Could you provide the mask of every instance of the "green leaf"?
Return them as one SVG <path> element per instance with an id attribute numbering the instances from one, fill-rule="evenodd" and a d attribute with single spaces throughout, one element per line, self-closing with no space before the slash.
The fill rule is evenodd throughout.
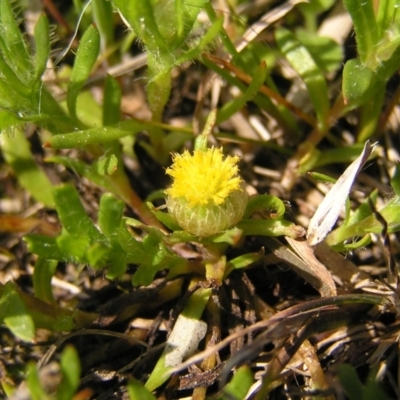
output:
<path id="1" fill-rule="evenodd" d="M 234 400 L 240 400 L 245 398 L 250 388 L 253 383 L 253 374 L 251 370 L 248 366 L 242 366 L 237 370 L 232 379 L 226 386 L 223 391 L 227 398 Z"/>
<path id="2" fill-rule="evenodd" d="M 30 252 L 36 254 L 45 259 L 52 260 L 64 261 L 68 261 L 72 262 L 73 260 L 70 254 L 63 252 L 58 246 L 56 238 L 43 235 L 32 234 L 24 235 L 24 240 L 27 244 Z"/>
<path id="3" fill-rule="evenodd" d="M 92 3 L 94 21 L 99 30 L 100 35 L 102 40 L 103 48 L 109 48 L 112 44 L 114 40 L 114 30 L 113 19 L 109 17 L 113 14 L 113 10 L 111 2 L 102 0 L 93 0 Z"/>
<path id="4" fill-rule="evenodd" d="M 105 81 L 103 101 L 103 125 L 105 126 L 114 124 L 120 122 L 120 112 L 121 96 L 122 94 L 120 85 L 116 79 L 108 75 Z"/>
<path id="5" fill-rule="evenodd" d="M 68 254 L 68 257 L 73 259 L 76 262 L 86 262 L 85 255 L 87 251 L 90 246 L 90 240 L 88 236 L 80 236 L 76 234 L 70 235 L 64 228 L 62 234 L 57 237 L 56 240 L 57 245 L 63 254 Z"/>
<path id="6" fill-rule="evenodd" d="M 67 98 L 67 103 L 70 114 L 76 119 L 76 106 L 78 95 L 89 76 L 98 56 L 100 47 L 100 36 L 96 27 L 91 24 L 84 34 L 80 42 L 77 52 L 68 87 Z"/>
<path id="7" fill-rule="evenodd" d="M 183 43 L 188 37 L 191 31 L 199 13 L 204 6 L 207 0 L 175 0 L 174 3 L 175 9 L 172 13 L 175 17 L 174 31 L 176 31 L 175 39 L 173 43 L 175 49 L 180 49 Z M 162 18 L 162 13 L 159 17 Z"/>
<path id="8" fill-rule="evenodd" d="M 122 0 L 113 0 L 113 2 L 128 23 L 150 51 L 167 50 L 168 47 L 163 36 L 160 32 L 154 13 L 152 2 L 149 0 L 140 0 L 135 2 Z M 169 20 L 164 23 L 168 24 Z M 171 17 L 166 15 L 166 17 Z"/>
<path id="9" fill-rule="evenodd" d="M 382 387 L 378 377 L 377 378 L 378 371 L 378 367 L 376 366 L 369 372 L 365 386 L 363 389 L 363 395 L 362 400 L 374 400 L 376 399 L 389 400 L 390 397 L 386 394 Z"/>
<path id="10" fill-rule="evenodd" d="M 356 144 L 343 147 L 335 148 L 331 150 L 326 150 L 318 153 L 318 157 L 313 164 L 313 168 L 315 168 L 331 164 L 342 163 L 349 163 L 355 160 L 360 154 L 364 147 L 364 143 L 356 143 Z M 337 182 L 334 179 L 333 182 Z"/>
<path id="11" fill-rule="evenodd" d="M 89 265 L 95 269 L 99 269 L 105 267 L 109 261 L 110 257 L 110 246 L 106 243 L 100 242 L 96 242 L 89 246 L 85 254 L 86 259 Z"/>
<path id="12" fill-rule="evenodd" d="M 377 23 L 376 23 L 372 0 L 366 0 L 361 2 L 358 0 L 344 0 L 344 5 L 353 20 L 354 29 L 356 34 L 357 48 L 359 57 L 362 64 L 367 65 L 370 63 L 374 64 L 374 49 L 377 44 L 379 39 Z"/>
<path id="13" fill-rule="evenodd" d="M 143 240 L 143 249 L 145 256 L 140 261 L 141 265 L 140 266 L 134 275 L 132 281 L 134 286 L 144 285 L 146 286 L 150 284 L 153 280 L 156 273 L 161 269 L 166 268 L 162 263 L 163 258 L 166 256 L 166 248 L 160 243 L 159 239 L 151 235 L 147 235 Z"/>
<path id="14" fill-rule="evenodd" d="M 326 240 L 329 245 L 336 246 L 353 237 L 362 237 L 369 233 L 381 233 L 383 229 L 382 224 L 376 219 L 375 215 L 371 214 L 365 218 L 350 225 L 343 225 L 333 231 L 328 235 Z M 395 196 L 390 199 L 382 209 L 378 210 L 387 223 L 388 233 L 400 231 L 400 196 Z"/>
<path id="15" fill-rule="evenodd" d="M 338 367 L 338 374 L 340 382 L 343 387 L 346 394 L 350 400 L 358 400 L 363 399 L 363 387 L 360 381 L 354 368 L 347 364 L 343 364 Z"/>
<path id="16" fill-rule="evenodd" d="M 239 269 L 244 268 L 250 265 L 259 260 L 264 256 L 265 252 L 263 248 L 258 252 L 254 253 L 250 253 L 244 254 L 233 259 L 229 261 L 229 265 L 234 269 Z"/>
<path id="17" fill-rule="evenodd" d="M 155 396 L 148 390 L 138 381 L 134 379 L 132 379 L 128 382 L 127 386 L 130 400 L 157 400 Z"/>
<path id="18" fill-rule="evenodd" d="M 99 144 L 108 143 L 119 139 L 125 136 L 134 135 L 143 130 L 150 130 L 155 128 L 153 124 L 140 121 L 131 120 L 127 120 L 114 125 L 88 129 L 64 134 L 54 135 L 46 144 L 45 146 L 57 149 L 78 148 L 93 144 Z"/>
<path id="19" fill-rule="evenodd" d="M 391 186 L 397 196 L 400 196 L 400 164 L 396 164 L 394 174 L 392 178 L 391 179 Z"/>
<path id="20" fill-rule="evenodd" d="M 150 202 L 147 202 L 146 204 L 155 217 L 168 228 L 173 231 L 177 231 L 181 230 L 180 226 L 177 224 L 175 220 L 169 213 L 157 210 Z"/>
<path id="21" fill-rule="evenodd" d="M 346 62 L 343 72 L 342 89 L 345 103 L 362 104 L 369 100 L 373 92 L 374 87 L 375 73 L 361 62 L 357 59 L 353 59 Z"/>
<path id="22" fill-rule="evenodd" d="M 394 20 L 394 17 L 396 13 L 398 14 L 397 10 L 399 5 L 399 0 L 381 0 L 378 4 L 378 11 L 376 16 L 376 20 L 378 29 L 380 36 L 384 33 L 386 29 L 388 29 L 391 24 Z"/>
<path id="23" fill-rule="evenodd" d="M 211 294 L 212 290 L 209 289 L 200 288 L 192 294 L 187 304 L 178 319 L 182 316 L 189 320 L 199 321 Z M 167 353 L 171 350 L 166 347 L 162 355 L 158 361 L 146 383 L 145 386 L 148 390 L 153 391 L 167 380 L 171 374 L 170 371 L 171 367 L 166 364 Z M 170 336 L 173 335 L 174 330 L 183 328 L 176 323 Z"/>
<path id="24" fill-rule="evenodd" d="M 109 155 L 100 157 L 95 163 L 96 169 L 98 174 L 102 176 L 109 176 L 113 174 L 117 171 L 118 165 L 118 159 L 116 155 L 115 154 L 111 154 Z"/>
<path id="25" fill-rule="evenodd" d="M 46 302 L 51 303 L 55 303 L 54 297 L 52 291 L 51 281 L 56 269 L 58 262 L 54 260 L 50 260 L 39 257 L 35 264 L 33 276 L 33 283 L 35 296 L 40 299 Z"/>
<path id="26" fill-rule="evenodd" d="M 178 57 L 174 63 L 177 66 L 181 65 L 182 63 L 190 61 L 201 56 L 201 55 L 205 50 L 217 37 L 221 32 L 223 28 L 223 18 L 219 18 L 209 27 L 196 46 L 187 51 L 183 54 Z"/>
<path id="27" fill-rule="evenodd" d="M 61 355 L 61 370 L 63 377 L 59 386 L 57 390 L 57 400 L 68 400 L 72 399 L 79 385 L 80 375 L 80 370 L 81 372 L 79 357 L 77 352 L 73 347 L 69 345 L 63 351 Z"/>
<path id="28" fill-rule="evenodd" d="M 223 107 L 218 111 L 216 122 L 218 124 L 228 119 L 235 113 L 241 110 L 245 105 L 249 101 L 256 95 L 260 88 L 264 83 L 268 72 L 267 67 L 265 63 L 261 63 L 257 70 L 256 70 L 252 81 L 244 94 L 236 99 L 230 102 L 225 103 Z"/>
<path id="29" fill-rule="evenodd" d="M 275 220 L 253 220 L 243 219 L 237 224 L 237 228 L 241 229 L 243 231 L 243 235 L 247 236 L 251 235 L 274 236 L 287 236 L 296 238 L 303 236 L 305 232 L 298 226 L 288 221 L 279 219 Z"/>
<path id="30" fill-rule="evenodd" d="M 286 210 L 285 205 L 282 200 L 275 196 L 269 195 L 258 195 L 250 198 L 247 205 L 245 215 L 246 218 L 257 212 L 261 213 L 265 217 L 274 219 L 279 218 L 283 216 Z"/>
<path id="31" fill-rule="evenodd" d="M 296 31 L 296 36 L 298 39 L 308 50 L 321 71 L 325 73 L 336 71 L 340 66 L 343 60 L 343 50 L 341 46 L 333 40 L 331 38 L 319 36 L 314 33 L 310 33 L 300 29 Z"/>
<path id="32" fill-rule="evenodd" d="M 47 61 L 49 56 L 50 50 L 50 40 L 49 23 L 47 17 L 43 14 L 41 14 L 36 24 L 34 32 L 35 44 L 36 55 L 35 56 L 35 66 L 34 83 L 41 83 L 41 77 L 45 71 L 47 66 Z"/>
<path id="33" fill-rule="evenodd" d="M 119 229 L 121 224 L 124 210 L 124 203 L 111 194 L 104 194 L 101 198 L 100 202 L 99 211 L 98 222 L 100 229 L 104 235 L 109 236 L 118 236 Z"/>
<path id="34" fill-rule="evenodd" d="M 27 366 L 27 376 L 26 381 L 30 396 L 31 400 L 45 400 L 49 399 L 42 387 L 39 376 L 36 363 L 34 362 L 29 362 Z"/>
<path id="35" fill-rule="evenodd" d="M 97 314 L 86 313 L 76 309 L 70 310 L 57 305 L 47 303 L 23 291 L 16 286 L 15 285 L 12 289 L 21 300 L 27 312 L 27 316 L 32 318 L 35 327 L 47 329 L 53 332 L 68 331 L 73 329 L 77 329 L 90 326 L 98 316 Z M 0 302 L 4 299 L 3 295 L 6 290 L 6 286 L 0 284 Z M 4 309 L 1 305 L 0 310 L 0 314 Z M 30 331 L 26 330 L 25 335 Z"/>
<path id="36" fill-rule="evenodd" d="M 1 110 L 0 113 L 0 132 L 3 132 L 3 135 L 6 135 L 7 133 L 3 131 L 12 126 L 25 123 L 25 121 L 20 118 L 16 113 L 6 110 Z"/>
<path id="37" fill-rule="evenodd" d="M 1 82 L 0 91 L 1 95 L 5 97 L 0 100 L 2 106 L 6 108 L 8 107 L 17 110 L 25 109 L 29 110 L 31 105 L 30 101 L 31 91 L 32 90 L 30 86 L 23 83 L 8 64 L 5 61 L 0 54 L 0 70 L 2 74 L 2 78 Z"/>
<path id="38" fill-rule="evenodd" d="M 38 166 L 31 153 L 29 143 L 24 134 L 21 127 L 15 127 L 12 133 L 2 133 L 0 144 L 5 158 L 7 162 L 13 169 L 17 177 L 19 182 L 34 198 L 48 207 L 53 208 L 54 206 L 54 201 L 52 192 L 53 188 L 49 180 L 43 171 Z"/>
<path id="39" fill-rule="evenodd" d="M 110 240 L 110 245 L 109 260 L 111 264 L 108 271 L 107 276 L 109 279 L 113 279 L 121 275 L 126 271 L 127 256 L 121 245 L 121 241 L 125 239 L 133 239 L 129 232 L 123 232 L 126 231 L 125 224 L 123 220 L 124 203 L 110 194 L 104 194 L 101 199 L 100 203 L 98 224 L 101 230 Z M 126 233 L 130 236 L 126 237 Z"/>
<path id="40" fill-rule="evenodd" d="M 0 49 L 6 63 L 13 71 L 18 78 L 23 84 L 28 86 L 31 79 L 31 65 L 30 58 L 27 47 L 13 13 L 9 0 L 2 0 L 0 3 Z M 3 73 L 5 72 L 1 69 Z"/>
<path id="41" fill-rule="evenodd" d="M 281 51 L 303 80 L 308 90 L 308 93 L 313 104 L 320 126 L 322 130 L 326 128 L 327 118 L 329 110 L 329 98 L 328 91 L 325 79 L 321 71 L 308 50 L 288 29 L 280 28 L 275 31 L 275 39 Z"/>
<path id="42" fill-rule="evenodd" d="M 0 318 L 13 333 L 17 337 L 24 341 L 32 341 L 35 336 L 35 327 L 34 322 L 18 292 L 15 289 L 14 284 L 8 281 L 5 285 L 0 298 Z"/>
<path id="43" fill-rule="evenodd" d="M 81 202 L 78 194 L 75 188 L 67 183 L 54 188 L 53 192 L 57 211 L 62 224 L 69 234 L 79 237 L 86 237 L 93 241 L 101 240 L 102 236 L 88 216 Z"/>

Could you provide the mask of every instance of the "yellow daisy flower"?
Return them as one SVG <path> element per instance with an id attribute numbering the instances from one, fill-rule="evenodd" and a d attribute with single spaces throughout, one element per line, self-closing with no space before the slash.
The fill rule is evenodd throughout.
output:
<path id="1" fill-rule="evenodd" d="M 165 191 L 167 196 L 166 201 L 169 212 L 183 229 L 201 237 L 205 237 L 219 232 L 228 228 L 236 223 L 242 218 L 247 202 L 247 194 L 242 188 L 242 181 L 238 175 L 239 170 L 237 164 L 240 157 L 223 156 L 222 149 L 218 148 L 209 148 L 205 150 L 195 150 L 192 155 L 186 150 L 181 154 L 174 154 L 173 159 L 173 165 L 165 171 L 174 179 L 170 188 Z"/>

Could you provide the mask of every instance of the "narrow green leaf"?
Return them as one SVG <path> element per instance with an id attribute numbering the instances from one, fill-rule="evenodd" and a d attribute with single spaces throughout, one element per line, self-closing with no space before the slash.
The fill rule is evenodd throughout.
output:
<path id="1" fill-rule="evenodd" d="M 229 261 L 229 265 L 234 269 L 239 269 L 244 268 L 248 266 L 257 261 L 263 257 L 265 253 L 264 249 L 262 249 L 258 252 L 254 253 L 250 253 L 244 254 Z"/>
<path id="2" fill-rule="evenodd" d="M 183 41 L 187 39 L 191 31 L 199 13 L 204 7 L 207 2 L 206 0 L 175 0 L 176 6 L 176 11 L 181 13 L 179 17 L 181 21 L 177 23 L 178 40 L 175 43 L 175 47 L 178 48 L 182 45 Z"/>
<path id="3" fill-rule="evenodd" d="M 342 46 L 341 46 L 331 38 L 319 36 L 314 33 L 311 33 L 301 29 L 296 31 L 296 36 L 308 50 L 321 71 L 325 73 L 336 71 L 340 68 L 344 56 Z"/>
<path id="4" fill-rule="evenodd" d="M 114 32 L 113 19 L 109 17 L 114 14 L 113 13 L 112 5 L 110 1 L 98 0 L 93 0 L 92 2 L 93 14 L 95 23 L 99 30 L 104 48 L 108 47 L 113 44 L 114 38 Z"/>
<path id="5" fill-rule="evenodd" d="M 358 400 L 363 398 L 363 387 L 360 381 L 354 368 L 347 364 L 343 364 L 338 367 L 338 375 L 341 383 L 344 389 L 346 394 L 350 400 Z"/>
<path id="6" fill-rule="evenodd" d="M 122 121 L 115 125 L 89 129 L 81 131 L 77 131 L 65 134 L 54 135 L 46 144 L 47 147 L 58 149 L 77 148 L 93 144 L 107 143 L 129 135 L 134 135 L 143 130 L 155 129 L 153 124 L 140 121 L 130 120 Z"/>
<path id="7" fill-rule="evenodd" d="M 63 377 L 59 386 L 57 390 L 57 400 L 68 400 L 72 399 L 78 387 L 80 378 L 80 372 L 81 370 L 79 357 L 77 352 L 73 346 L 67 346 L 63 351 L 61 355 L 61 370 Z"/>
<path id="8" fill-rule="evenodd" d="M 398 0 L 380 0 L 378 4 L 378 11 L 376 17 L 378 32 L 381 37 L 385 30 L 387 29 L 394 19 L 394 16 L 397 11 L 397 9 L 400 5 Z"/>
<path id="9" fill-rule="evenodd" d="M 191 61 L 196 58 L 200 57 L 205 50 L 212 42 L 216 40 L 217 37 L 221 32 L 223 28 L 223 18 L 219 18 L 212 23 L 211 27 L 209 27 L 198 43 L 195 47 L 187 51 L 176 59 L 174 63 L 177 67 L 178 66 L 185 62 Z"/>
<path id="10" fill-rule="evenodd" d="M 124 209 L 124 203 L 111 194 L 105 194 L 101 197 L 99 209 L 98 223 L 101 230 L 104 235 L 109 236 L 117 236 L 119 231 L 122 220 Z"/>
<path id="11" fill-rule="evenodd" d="M 362 400 L 373 400 L 378 399 L 387 400 L 390 398 L 383 388 L 379 377 L 378 376 L 378 366 L 374 366 L 369 372 L 365 386 L 363 389 L 363 395 Z"/>
<path id="12" fill-rule="evenodd" d="M 150 51 L 166 50 L 169 48 L 159 30 L 155 16 L 153 6 L 151 0 L 143 0 L 132 2 L 133 1 L 117 0 L 113 0 L 113 2 L 125 19 Z"/>
<path id="13" fill-rule="evenodd" d="M 336 148 L 331 150 L 324 150 L 323 153 L 319 153 L 317 160 L 313 164 L 313 168 L 315 168 L 327 165 L 334 163 L 349 163 L 355 160 L 360 154 L 364 147 L 364 143 L 356 143 L 356 144 L 343 147 Z"/>
<path id="14" fill-rule="evenodd" d="M 120 117 L 121 91 L 121 87 L 116 79 L 108 75 L 105 81 L 104 91 L 103 112 L 103 125 L 105 126 L 115 124 L 120 121 Z"/>
<path id="15" fill-rule="evenodd" d="M 378 43 L 379 38 L 378 33 L 378 29 L 375 17 L 372 0 L 367 0 L 363 1 L 357 0 L 344 0 L 344 5 L 353 20 L 354 29 L 356 34 L 357 48 L 359 57 L 362 64 L 366 64 L 373 63 L 373 58 L 374 48 Z"/>
<path id="16" fill-rule="evenodd" d="M 250 198 L 246 208 L 245 216 L 246 218 L 257 212 L 261 213 L 264 217 L 271 218 L 278 218 L 282 217 L 286 210 L 285 205 L 282 200 L 275 196 L 269 195 L 258 195 Z"/>
<path id="17" fill-rule="evenodd" d="M 29 362 L 27 366 L 27 376 L 26 381 L 30 396 L 32 400 L 47 400 L 48 398 L 41 384 L 36 364 L 35 362 Z"/>
<path id="18" fill-rule="evenodd" d="M 302 237 L 305 233 L 303 229 L 288 221 L 279 219 L 277 220 L 265 220 L 243 219 L 235 226 L 243 231 L 243 235 L 247 236 L 251 235 L 272 236 L 287 236 L 295 238 Z"/>
<path id="19" fill-rule="evenodd" d="M 3 85 L 9 88 L 8 97 L 12 94 L 14 98 L 9 100 L 10 104 L 13 104 L 13 108 L 28 109 L 30 108 L 30 103 L 29 98 L 31 93 L 31 89 L 30 85 L 24 83 L 21 79 L 12 68 L 7 63 L 4 59 L 0 53 L 0 70 L 2 74 Z"/>
<path id="20" fill-rule="evenodd" d="M 43 14 L 41 14 L 36 24 L 34 32 L 35 44 L 36 55 L 35 56 L 35 67 L 34 82 L 39 83 L 44 72 L 45 72 L 50 51 L 50 40 L 49 23 L 47 17 Z"/>
<path id="21" fill-rule="evenodd" d="M 268 72 L 267 67 L 265 63 L 261 63 L 257 70 L 255 72 L 253 79 L 250 84 L 246 91 L 243 95 L 232 101 L 227 103 L 218 111 L 217 120 L 217 124 L 227 120 L 235 113 L 241 110 L 245 105 L 249 101 L 256 95 L 260 88 L 264 83 Z"/>
<path id="22" fill-rule="evenodd" d="M 288 30 L 283 28 L 278 28 L 275 33 L 275 39 L 281 51 L 303 80 L 308 90 L 308 93 L 312 102 L 320 125 L 320 129 L 324 130 L 326 127 L 329 108 L 329 96 L 326 82 L 323 74 L 306 47 Z"/>
<path id="23" fill-rule="evenodd" d="M 199 321 L 211 294 L 212 290 L 200 288 L 192 294 L 186 306 L 178 318 L 184 317 L 187 321 Z M 171 367 L 166 364 L 168 354 L 172 350 L 168 347 L 168 343 L 162 355 L 158 361 L 145 385 L 148 390 L 152 391 L 164 383 L 170 376 L 170 372 Z M 177 322 L 174 327 L 170 336 L 174 336 L 174 331 L 183 327 Z"/>
<path id="24" fill-rule="evenodd" d="M 24 341 L 32 341 L 35 336 L 35 327 L 34 322 L 23 301 L 20 297 L 14 286 L 11 282 L 5 283 L 5 285 L 0 298 L 0 320 L 4 321 L 5 325 L 12 331 L 14 335 Z"/>
<path id="25" fill-rule="evenodd" d="M 253 374 L 251 370 L 248 366 L 241 366 L 236 372 L 232 379 L 229 383 L 223 390 L 224 394 L 230 399 L 235 400 L 240 400 L 245 398 L 248 391 L 253 383 L 254 377 L 253 379 Z"/>
<path id="26" fill-rule="evenodd" d="M 53 208 L 54 206 L 54 202 L 52 192 L 53 188 L 51 183 L 42 169 L 39 168 L 31 153 L 29 143 L 24 134 L 21 127 L 17 126 L 12 131 L 12 133 L 2 133 L 0 137 L 0 145 L 7 163 L 12 167 L 17 177 L 19 182 L 34 198 L 48 207 Z"/>
<path id="27" fill-rule="evenodd" d="M 151 203 L 147 203 L 147 205 L 155 217 L 168 228 L 173 231 L 179 230 L 181 229 L 174 219 L 171 215 L 165 212 L 157 210 Z"/>
<path id="28" fill-rule="evenodd" d="M 93 223 L 87 214 L 81 202 L 78 194 L 75 188 L 67 183 L 54 188 L 53 192 L 57 211 L 63 227 L 72 235 L 76 235 L 78 237 L 87 237 L 94 242 L 102 239 L 102 236 Z"/>
<path id="29" fill-rule="evenodd" d="M 376 132 L 380 119 L 382 112 L 385 96 L 386 89 L 384 84 L 370 85 L 376 88 L 376 91 L 371 91 L 374 95 L 369 97 L 371 98 L 365 103 L 361 108 L 358 127 L 357 128 L 357 143 L 364 143 L 372 137 Z"/>
<path id="30" fill-rule="evenodd" d="M 87 327 L 99 316 L 77 310 L 78 309 L 70 310 L 57 305 L 47 303 L 23 291 L 16 286 L 12 288 L 22 301 L 27 311 L 29 316 L 33 319 L 35 327 L 47 329 L 53 331 L 68 331 L 74 328 L 78 329 L 80 328 Z M 0 302 L 3 297 L 5 286 L 0 284 Z M 4 309 L 0 306 L 0 313 Z"/>
<path id="31" fill-rule="evenodd" d="M 174 3 L 175 8 L 176 28 L 176 32 L 178 39 L 184 38 L 185 34 L 185 18 L 184 20 L 185 15 L 184 4 L 184 0 L 175 0 Z"/>
<path id="32" fill-rule="evenodd" d="M 13 112 L 5 110 L 1 110 L 0 113 L 0 132 L 4 131 L 5 129 L 15 125 L 22 124 L 26 122 L 22 120 Z M 6 133 L 2 132 L 4 133 L 2 134 L 8 134 Z M 1 88 L 0 91 L 1 93 Z"/>
<path id="33" fill-rule="evenodd" d="M 397 196 L 400 196 L 400 164 L 396 164 L 394 174 L 390 182 L 391 182 L 391 186 Z"/>
<path id="34" fill-rule="evenodd" d="M 29 55 L 26 44 L 20 30 L 13 13 L 9 0 L 2 0 L 0 3 L 0 48 L 6 62 L 9 66 L 23 83 L 25 85 L 29 85 L 31 77 L 31 68 L 32 68 Z"/>
<path id="35" fill-rule="evenodd" d="M 58 262 L 54 260 L 49 260 L 39 256 L 35 264 L 33 276 L 33 283 L 35 296 L 40 299 L 46 302 L 51 303 L 55 302 L 52 290 L 51 281 L 56 269 Z"/>
<path id="36" fill-rule="evenodd" d="M 73 262 L 73 257 L 69 254 L 60 249 L 57 243 L 57 239 L 56 238 L 43 235 L 32 234 L 24 235 L 24 241 L 26 242 L 31 253 L 39 255 L 41 258 L 51 260 L 66 261 Z"/>
<path id="37" fill-rule="evenodd" d="M 80 42 L 77 52 L 68 87 L 67 98 L 67 102 L 68 108 L 72 116 L 76 118 L 76 104 L 79 93 L 89 76 L 98 56 L 100 47 L 100 36 L 96 27 L 91 24 L 84 34 Z"/>
<path id="38" fill-rule="evenodd" d="M 130 400 L 157 400 L 155 396 L 140 383 L 139 381 L 133 379 L 131 380 L 130 380 L 127 386 Z"/>

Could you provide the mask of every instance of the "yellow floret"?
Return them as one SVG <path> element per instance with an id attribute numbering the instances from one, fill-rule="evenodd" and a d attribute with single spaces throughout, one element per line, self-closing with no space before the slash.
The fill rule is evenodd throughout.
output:
<path id="1" fill-rule="evenodd" d="M 218 148 L 211 148 L 206 151 L 199 150 L 195 150 L 192 156 L 187 150 L 182 154 L 175 154 L 173 157 L 173 165 L 165 171 L 174 179 L 171 187 L 164 192 L 169 196 L 175 198 L 184 198 L 191 206 L 211 204 L 218 205 L 222 204 L 232 191 L 241 190 L 241 180 L 238 174 L 238 165 L 239 157 L 235 156 L 226 156 L 224 160 L 222 150 Z"/>

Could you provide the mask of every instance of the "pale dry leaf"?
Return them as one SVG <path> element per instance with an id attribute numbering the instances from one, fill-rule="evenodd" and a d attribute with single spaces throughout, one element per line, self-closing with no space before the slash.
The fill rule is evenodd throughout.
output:
<path id="1" fill-rule="evenodd" d="M 354 181 L 357 175 L 365 163 L 376 146 L 376 143 L 372 144 L 368 141 L 367 141 L 361 154 L 345 171 L 334 184 L 321 203 L 310 221 L 307 233 L 307 238 L 310 245 L 313 246 L 322 241 L 331 230 L 339 215 L 345 203 Z"/>
<path id="2" fill-rule="evenodd" d="M 322 297 L 328 297 L 337 295 L 336 288 L 334 281 L 331 274 L 323 264 L 315 257 L 313 248 L 309 244 L 306 240 L 301 240 L 293 239 L 289 237 L 285 237 L 291 247 L 304 262 L 307 266 L 308 273 L 315 279 L 316 279 L 319 284 L 317 287 L 311 279 L 307 279 L 320 293 Z"/>

